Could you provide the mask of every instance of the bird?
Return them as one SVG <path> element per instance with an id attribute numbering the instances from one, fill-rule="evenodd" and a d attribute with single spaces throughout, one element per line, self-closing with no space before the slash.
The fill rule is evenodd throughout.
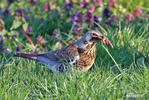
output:
<path id="1" fill-rule="evenodd" d="M 83 35 L 81 39 L 61 49 L 58 49 L 58 50 L 45 53 L 41 54 L 34 54 L 18 53 L 15 55 L 14 56 L 14 57 L 18 57 L 25 58 L 41 62 L 41 63 L 46 65 L 50 69 L 53 71 L 65 72 L 69 70 L 70 69 L 74 69 L 79 72 L 85 72 L 89 70 L 92 66 L 95 60 L 96 56 L 96 46 L 99 41 L 102 43 L 100 44 L 105 44 L 107 48 L 110 45 L 113 49 L 113 46 L 109 39 L 105 37 L 102 33 L 96 30 L 90 30 Z"/>

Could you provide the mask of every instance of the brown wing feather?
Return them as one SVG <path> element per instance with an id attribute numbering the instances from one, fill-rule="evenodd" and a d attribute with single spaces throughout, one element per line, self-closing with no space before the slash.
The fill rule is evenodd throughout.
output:
<path id="1" fill-rule="evenodd" d="M 75 44 L 71 44 L 73 45 L 70 45 L 61 49 L 57 50 L 56 51 L 44 54 L 40 54 L 36 56 L 41 56 L 54 61 L 61 61 L 59 62 L 66 60 L 72 60 L 75 58 L 73 57 L 79 56 L 78 50 L 76 45 Z"/>

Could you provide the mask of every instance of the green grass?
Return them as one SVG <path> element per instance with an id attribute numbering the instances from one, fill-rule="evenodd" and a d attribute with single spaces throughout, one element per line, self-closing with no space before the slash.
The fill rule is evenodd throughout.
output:
<path id="1" fill-rule="evenodd" d="M 68 75 L 52 72 L 45 66 L 39 63 L 35 63 L 35 62 L 18 58 L 14 58 L 10 55 L 0 56 L 0 100 L 16 100 L 31 99 L 35 100 L 42 99 L 98 99 L 114 99 L 112 100 L 121 99 L 149 99 L 149 58 L 149 30 L 147 22 L 140 26 L 137 26 L 137 24 L 127 24 L 129 25 L 120 24 L 119 27 L 111 28 L 110 27 L 106 28 L 104 32 L 106 32 L 108 37 L 112 43 L 114 47 L 113 49 L 109 48 L 109 51 L 112 56 L 110 57 L 103 47 L 99 43 L 96 49 L 98 49 L 97 53 L 97 57 L 95 62 L 92 68 L 88 71 L 84 73 L 76 73 Z M 117 67 L 111 58 L 112 57 L 114 59 L 120 68 L 121 72 Z"/>
<path id="2" fill-rule="evenodd" d="M 26 23 L 34 29 L 28 34 L 37 47 L 36 49 L 40 52 L 45 52 L 55 50 L 58 48 L 58 42 L 62 42 L 63 45 L 67 45 L 67 43 L 74 35 L 72 23 L 71 22 L 72 14 L 79 10 L 80 12 L 84 12 L 88 9 L 83 9 L 79 7 L 79 3 L 73 7 L 71 11 L 66 11 L 64 5 L 64 0 L 59 0 L 55 1 L 56 9 L 53 9 L 49 12 L 43 12 L 43 4 L 49 0 L 38 0 L 37 4 L 31 7 L 28 1 L 18 0 L 11 4 L 10 8 L 14 14 L 15 10 L 19 8 L 27 8 L 28 11 L 26 15 L 30 16 L 31 20 L 27 19 L 24 22 L 24 18 L 18 18 L 14 16 L 8 16 L 10 17 L 3 16 L 2 18 L 4 22 L 4 32 L 0 33 L 4 38 L 4 48 L 7 48 L 13 53 L 9 54 L 4 54 L 0 49 L 0 100 L 26 100 L 24 99 L 34 100 L 43 99 L 41 100 L 62 99 L 75 99 L 73 100 L 80 99 L 103 100 L 107 100 L 130 99 L 134 100 L 139 99 L 141 100 L 149 98 L 149 19 L 145 18 L 143 15 L 149 11 L 149 6 L 148 4 L 149 0 L 117 0 L 118 4 L 118 9 L 112 9 L 113 13 L 119 18 L 119 24 L 114 24 L 114 26 L 110 26 L 106 25 L 104 21 L 99 22 L 100 24 L 98 30 L 108 37 L 112 44 L 113 44 L 114 48 L 109 48 L 107 52 L 104 47 L 99 44 L 97 46 L 97 55 L 95 63 L 89 71 L 83 73 L 79 73 L 61 74 L 57 72 L 53 72 L 41 63 L 19 58 L 13 58 L 14 48 L 20 46 L 21 48 L 20 52 L 28 52 L 35 49 L 29 44 L 27 39 L 23 35 L 18 28 L 11 30 L 12 24 L 16 25 L 17 22 L 21 22 L 22 24 Z M 143 11 L 142 16 L 135 18 L 133 22 L 129 22 L 123 18 L 126 13 L 130 13 L 132 14 L 135 8 L 142 9 Z M 52 33 L 56 28 L 60 29 L 60 34 L 63 36 L 59 40 L 55 39 Z M 43 48 L 39 48 L 40 43 L 37 43 L 37 36 L 41 36 L 48 42 L 41 47 Z M 3 9 L 7 8 L 8 2 L 5 0 L 0 0 L 0 8 Z M 101 11 L 97 11 L 95 15 L 99 16 L 102 15 Z M 106 4 L 108 0 L 104 0 L 105 5 L 100 9 L 102 10 Z M 86 31 L 89 26 L 83 26 L 85 27 L 83 31 Z M 17 31 L 19 35 L 14 35 Z"/>

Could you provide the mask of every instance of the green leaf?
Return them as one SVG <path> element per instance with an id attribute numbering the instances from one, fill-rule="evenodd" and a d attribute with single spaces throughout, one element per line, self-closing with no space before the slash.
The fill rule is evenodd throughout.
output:
<path id="1" fill-rule="evenodd" d="M 13 26 L 12 24 L 11 30 L 13 29 L 17 29 L 20 25 L 21 27 L 22 22 L 20 21 L 13 21 Z"/>
<path id="2" fill-rule="evenodd" d="M 28 26 L 28 23 L 24 23 L 26 24 L 23 24 L 23 28 L 25 32 L 26 31 Z"/>
<path id="3" fill-rule="evenodd" d="M 26 45 L 29 49 L 34 50 L 35 49 L 30 43 L 26 43 Z"/>
<path id="4" fill-rule="evenodd" d="M 4 36 L 7 32 L 4 28 L 0 33 L 0 35 Z"/>

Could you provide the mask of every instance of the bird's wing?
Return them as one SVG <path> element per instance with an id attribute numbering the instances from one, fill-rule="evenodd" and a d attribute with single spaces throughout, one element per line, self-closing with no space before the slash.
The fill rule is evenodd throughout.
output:
<path id="1" fill-rule="evenodd" d="M 60 50 L 57 50 L 55 53 L 55 55 L 61 59 L 64 58 L 62 59 L 69 61 L 70 60 L 74 61 L 72 60 L 78 60 L 79 59 L 79 55 L 77 45 L 73 44 L 71 45 L 66 47 Z"/>
<path id="2" fill-rule="evenodd" d="M 61 49 L 57 50 L 53 52 L 42 54 L 37 55 L 37 60 L 49 66 L 51 70 L 52 69 L 53 69 L 57 68 L 55 67 L 58 66 L 63 63 L 67 61 L 69 64 L 69 62 L 74 63 L 79 59 L 79 55 L 77 45 L 73 44 L 71 45 L 70 45 Z M 54 66 L 53 67 L 53 68 L 50 67 Z"/>

